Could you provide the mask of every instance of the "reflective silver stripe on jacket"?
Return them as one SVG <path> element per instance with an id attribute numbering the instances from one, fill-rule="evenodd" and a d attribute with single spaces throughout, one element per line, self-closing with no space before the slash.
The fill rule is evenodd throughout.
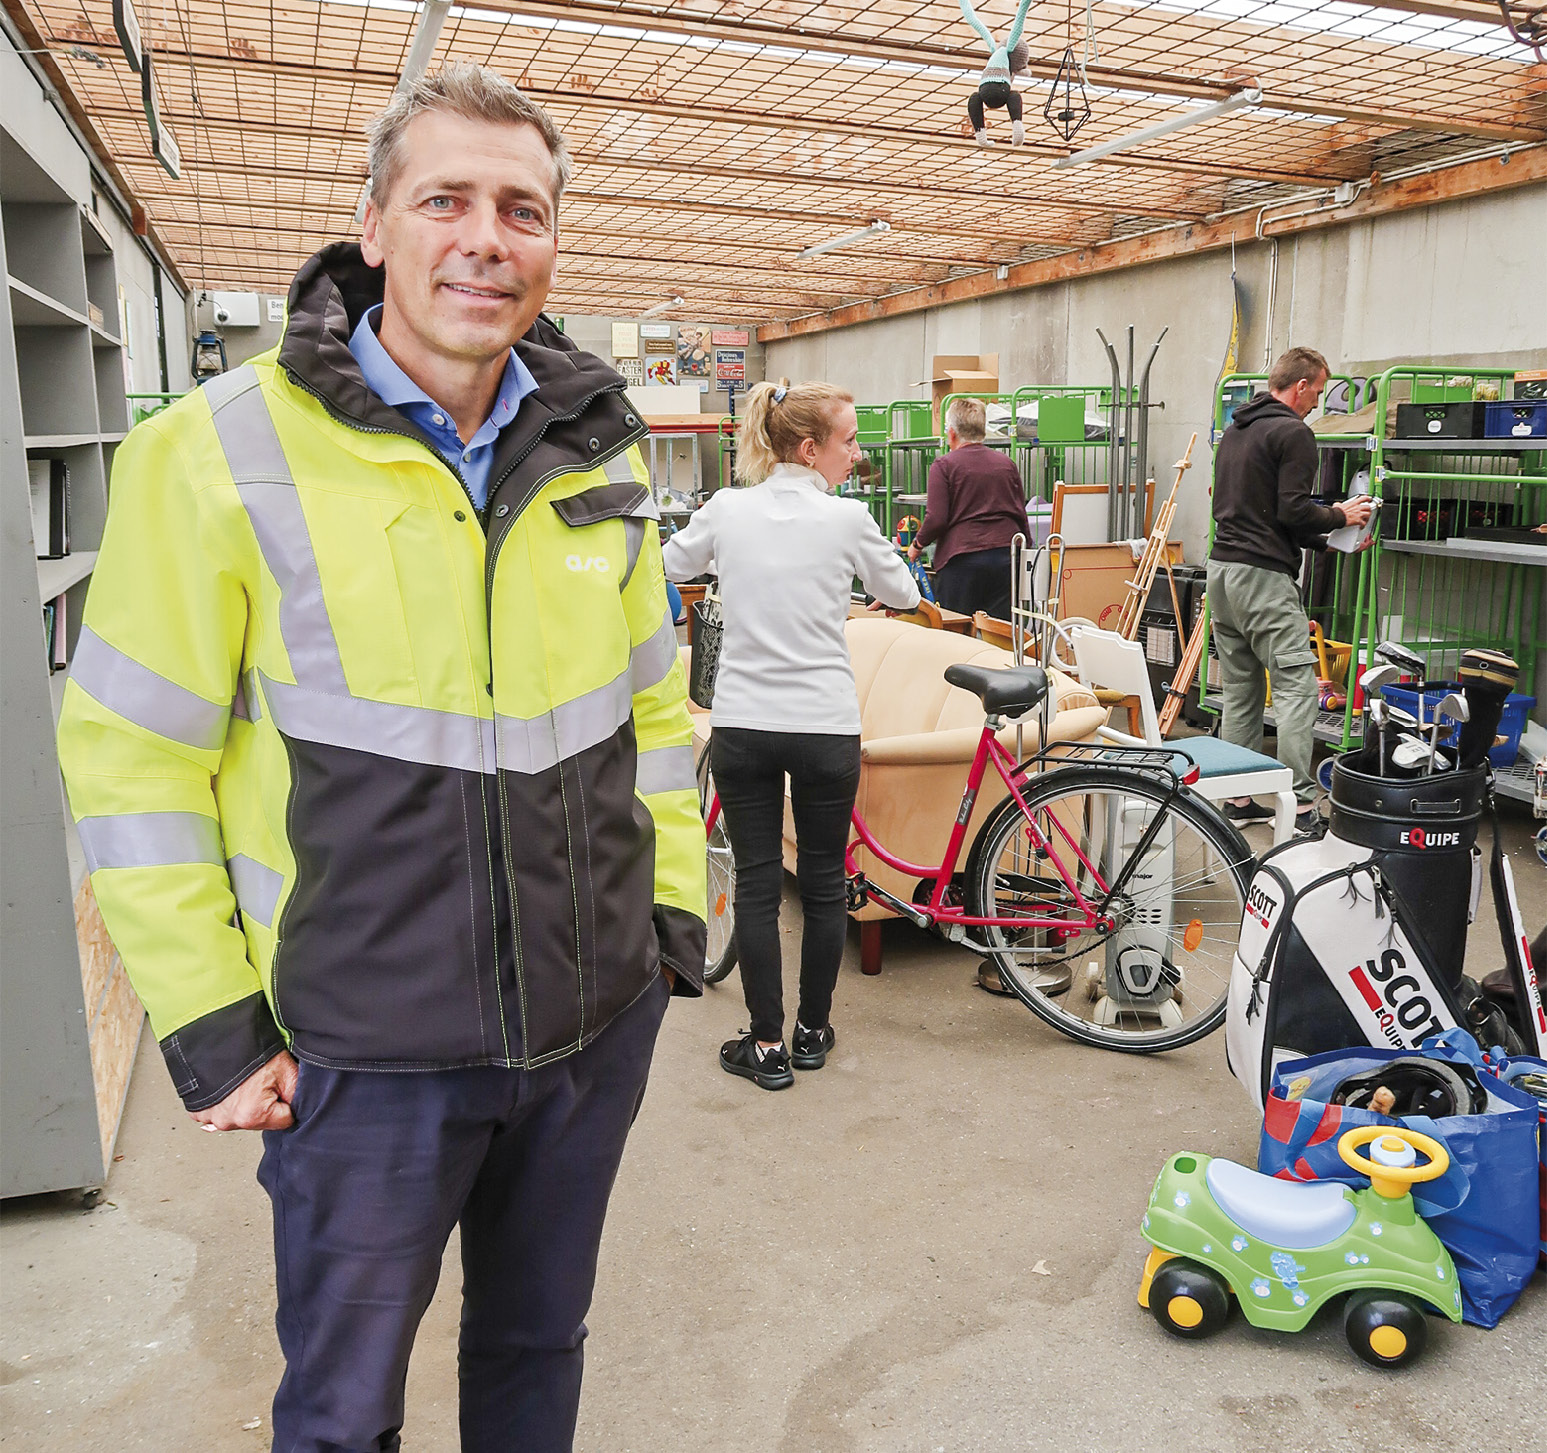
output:
<path id="1" fill-rule="evenodd" d="M 218 750 L 225 741 L 230 706 L 210 701 L 156 673 L 103 640 L 88 626 L 81 627 L 69 678 L 101 705 L 150 732 L 199 750 Z"/>
<path id="2" fill-rule="evenodd" d="M 246 365 L 204 385 L 210 399 L 213 423 L 241 502 L 246 510 L 266 563 L 280 589 L 279 616 L 281 636 L 298 682 L 315 690 L 346 696 L 348 688 L 326 606 L 317 563 L 301 502 L 255 370 Z"/>
<path id="3" fill-rule="evenodd" d="M 202 863 L 223 866 L 225 861 L 219 824 L 213 817 L 191 812 L 149 812 L 82 818 L 76 826 L 90 873 L 101 869 L 136 868 Z"/>
<path id="4" fill-rule="evenodd" d="M 637 694 L 658 684 L 664 679 L 678 660 L 678 645 L 675 626 L 668 611 L 663 619 L 663 623 L 652 636 L 631 651 L 630 672 L 633 692 Z"/>
<path id="5" fill-rule="evenodd" d="M 633 469 L 629 449 L 625 449 L 606 461 L 603 467 L 604 476 L 610 484 L 633 484 L 639 482 Z"/>
<path id="6" fill-rule="evenodd" d="M 227 866 L 234 894 L 244 917 L 250 918 L 266 927 L 272 927 L 283 882 L 282 874 L 250 857 L 238 854 L 228 860 Z"/>
<path id="7" fill-rule="evenodd" d="M 260 672 L 261 687 L 277 728 L 290 738 L 335 746 L 412 762 L 478 772 L 490 772 L 495 761 L 493 721 L 424 707 L 378 702 L 363 698 L 325 694 L 275 680 Z"/>
<path id="8" fill-rule="evenodd" d="M 636 780 L 636 790 L 641 797 L 673 790 L 697 790 L 693 747 L 686 745 L 654 749 L 639 753 Z"/>
<path id="9" fill-rule="evenodd" d="M 498 764 L 503 769 L 528 775 L 543 771 L 609 738 L 629 720 L 632 710 L 631 670 L 624 670 L 615 680 L 530 719 L 501 715 L 497 718 Z"/>

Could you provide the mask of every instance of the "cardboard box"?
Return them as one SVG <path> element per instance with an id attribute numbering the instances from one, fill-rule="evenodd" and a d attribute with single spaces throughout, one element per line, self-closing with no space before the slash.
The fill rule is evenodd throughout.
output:
<path id="1" fill-rule="evenodd" d="M 931 361 L 931 410 L 934 429 L 938 435 L 942 427 L 941 411 L 945 399 L 953 394 L 990 395 L 999 393 L 999 357 L 996 353 L 987 355 L 937 355 Z"/>

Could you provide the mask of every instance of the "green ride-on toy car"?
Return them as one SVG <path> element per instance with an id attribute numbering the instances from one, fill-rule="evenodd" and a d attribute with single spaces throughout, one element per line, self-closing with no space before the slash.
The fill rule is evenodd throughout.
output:
<path id="1" fill-rule="evenodd" d="M 1426 1343 L 1426 1309 L 1460 1322 L 1461 1292 L 1451 1256 L 1415 1209 L 1409 1186 L 1444 1175 L 1450 1159 L 1439 1142 L 1401 1127 L 1359 1127 L 1342 1135 L 1336 1148 L 1345 1162 L 1371 1180 L 1369 1189 L 1355 1190 L 1334 1182 L 1301 1183 L 1265 1176 L 1231 1161 L 1185 1152 L 1169 1158 L 1156 1182 L 1141 1229 L 1153 1246 L 1145 1265 L 1138 1299 L 1167 1331 L 1189 1340 L 1210 1336 L 1226 1325 L 1232 1292 L 1251 1325 L 1291 1332 L 1302 1330 L 1326 1301 L 1346 1292 L 1345 1333 L 1355 1353 L 1370 1365 L 1392 1369 L 1416 1359 Z M 1357 1153 L 1368 1144 L 1370 1158 Z"/>

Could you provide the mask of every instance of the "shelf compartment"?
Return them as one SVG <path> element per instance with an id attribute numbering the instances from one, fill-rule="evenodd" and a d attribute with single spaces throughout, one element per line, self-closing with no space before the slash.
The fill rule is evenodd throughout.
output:
<path id="1" fill-rule="evenodd" d="M 1547 441 L 1540 439 L 1431 439 L 1395 439 L 1382 441 L 1384 452 L 1416 452 L 1440 454 L 1506 454 L 1547 451 Z"/>
<path id="2" fill-rule="evenodd" d="M 7 282 L 10 294 L 13 326 L 35 328 L 71 328 L 89 325 L 87 317 L 62 302 L 12 275 L 8 275 Z"/>
<path id="3" fill-rule="evenodd" d="M 45 602 L 53 599 L 91 574 L 98 557 L 96 550 L 74 552 L 59 558 L 39 558 L 37 564 L 40 598 Z"/>

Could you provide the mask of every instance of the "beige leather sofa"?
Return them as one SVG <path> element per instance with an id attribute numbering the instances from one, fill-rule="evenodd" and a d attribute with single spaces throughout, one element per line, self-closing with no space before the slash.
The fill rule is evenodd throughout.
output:
<path id="1" fill-rule="evenodd" d="M 920 865 L 938 864 L 944 853 L 983 722 L 983 708 L 976 697 L 943 681 L 945 667 L 957 662 L 994 666 L 1014 664 L 1009 653 L 982 641 L 878 616 L 850 619 L 846 632 L 861 711 L 862 767 L 856 807 L 877 840 L 895 856 Z M 1056 707 L 1048 732 L 1052 742 L 1092 742 L 1107 713 L 1088 689 L 1056 670 L 1052 673 Z M 867 973 L 881 972 L 880 924 L 890 911 L 872 902 L 853 915 L 861 922 L 862 966 Z M 917 882 L 878 861 L 867 849 L 860 849 L 855 858 L 865 875 L 904 900 L 912 898 Z M 977 830 L 1006 794 L 1001 779 L 990 767 L 969 823 L 960 870 Z M 787 871 L 795 871 L 794 820 L 786 807 L 784 856 Z M 1023 748 L 1028 754 L 1038 746 L 1038 718 L 1032 713 L 1023 725 Z M 695 733 L 700 746 L 708 739 L 708 714 L 695 716 Z M 1006 727 L 999 740 L 1014 752 L 1015 727 Z"/>

